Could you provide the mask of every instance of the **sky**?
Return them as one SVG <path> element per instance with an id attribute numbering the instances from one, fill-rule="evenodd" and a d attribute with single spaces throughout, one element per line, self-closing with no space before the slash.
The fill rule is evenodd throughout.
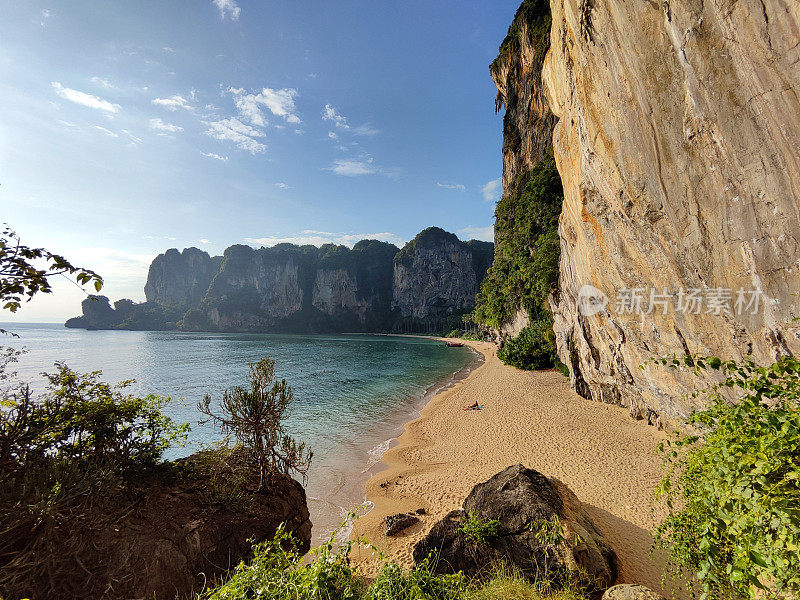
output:
<path id="1" fill-rule="evenodd" d="M 493 210 L 500 193 L 502 116 L 494 113 L 495 88 L 488 71 L 520 1 L 347 1 L 197 0 L 57 1 L 0 0 L 0 221 L 8 223 L 28 245 L 43 246 L 101 274 L 107 280 L 103 293 L 113 299 L 144 300 L 143 288 L 151 259 L 167 249 L 195 246 L 217 255 L 234 243 L 271 246 L 279 242 L 352 244 L 363 238 L 375 238 L 401 245 L 427 226 L 437 225 L 463 238 L 492 239 Z M 59 322 L 78 314 L 85 293 L 67 280 L 56 278 L 54 294 L 33 299 L 15 315 L 0 314 L 0 320 Z"/>

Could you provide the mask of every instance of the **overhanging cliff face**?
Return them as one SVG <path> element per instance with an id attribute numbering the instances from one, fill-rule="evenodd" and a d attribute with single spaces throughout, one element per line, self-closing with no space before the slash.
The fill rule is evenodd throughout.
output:
<path id="1" fill-rule="evenodd" d="M 778 355 L 800 351 L 797 294 L 800 289 L 800 24 L 800 4 L 791 0 L 685 1 L 552 0 L 552 31 L 543 77 L 550 108 L 559 119 L 552 137 L 565 195 L 559 230 L 561 240 L 560 293 L 553 301 L 560 357 L 569 366 L 574 387 L 591 398 L 628 406 L 633 414 L 661 423 L 684 418 L 692 408 L 682 395 L 707 383 L 658 366 L 638 367 L 654 356 L 690 352 L 740 359 L 751 353 L 757 362 L 770 363 Z M 695 288 L 706 301 L 699 314 L 676 310 L 675 295 L 665 315 L 660 304 L 651 314 L 626 313 L 616 301 L 632 288 L 643 288 L 647 309 L 649 289 L 674 294 Z M 579 311 L 579 291 L 586 283 L 596 287 L 610 299 L 606 310 L 590 316 Z M 735 304 L 738 290 L 763 290 L 759 308 L 739 311 Z M 707 312 L 718 287 L 732 292 L 727 311 Z"/>

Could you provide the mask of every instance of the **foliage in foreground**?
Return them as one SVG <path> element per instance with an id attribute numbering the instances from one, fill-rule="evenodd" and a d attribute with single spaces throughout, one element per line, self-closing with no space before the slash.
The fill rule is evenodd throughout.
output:
<path id="1" fill-rule="evenodd" d="M 521 175 L 515 187 L 520 192 L 505 197 L 497 204 L 495 215 L 496 238 L 494 262 L 476 297 L 476 307 L 472 317 L 476 322 L 497 330 L 511 321 L 520 307 L 527 312 L 531 325 L 516 338 L 506 341 L 511 347 L 498 356 L 505 362 L 524 369 L 548 368 L 558 364 L 552 318 L 547 302 L 547 297 L 557 284 L 560 247 L 557 228 L 563 200 L 563 189 L 551 148 L 529 173 Z"/>
<path id="2" fill-rule="evenodd" d="M 49 278 L 58 275 L 74 275 L 78 284 L 82 285 L 92 283 L 98 292 L 103 286 L 103 279 L 93 271 L 74 266 L 66 259 L 43 248 L 30 247 L 22 244 L 18 235 L 7 224 L 0 233 L 0 303 L 3 309 L 15 312 L 19 309 L 23 300 L 29 300 L 38 293 L 51 293 L 52 289 Z M 44 261 L 44 265 L 36 266 L 36 261 Z"/>
<path id="3" fill-rule="evenodd" d="M 355 545 L 367 545 L 361 540 L 347 542 L 337 549 L 331 539 L 313 551 L 313 560 L 304 563 L 291 538 L 284 530 L 280 529 L 273 540 L 255 544 L 253 556 L 249 562 L 242 561 L 225 581 L 211 587 L 199 596 L 197 600 L 241 600 L 248 599 L 271 600 L 397 600 L 584 600 L 589 596 L 575 583 L 557 589 L 544 582 L 531 582 L 514 571 L 498 566 L 489 578 L 479 581 L 470 581 L 462 574 L 438 574 L 434 572 L 433 558 L 426 559 L 408 571 L 393 563 L 385 563 L 375 580 L 370 583 L 363 579 L 351 565 L 350 553 Z"/>
<path id="4" fill-rule="evenodd" d="M 86 586 L 94 575 L 89 569 L 101 569 L 105 557 L 99 554 L 95 542 L 125 518 L 134 501 L 128 492 L 127 483 L 138 474 L 147 472 L 158 464 L 165 449 L 183 440 L 188 427 L 174 423 L 161 412 L 168 399 L 152 395 L 141 398 L 125 392 L 131 381 L 112 386 L 101 381 L 99 373 L 77 374 L 59 362 L 56 372 L 45 376 L 49 384 L 45 394 L 35 397 L 27 385 L 10 385 L 4 363 L 0 365 L 0 381 L 4 382 L 0 404 L 0 594 L 13 598 L 30 593 L 31 582 L 36 582 L 37 592 L 43 597 L 87 597 L 92 589 Z M 12 362 L 17 356 L 5 353 L 5 362 Z"/>
<path id="5" fill-rule="evenodd" d="M 500 531 L 500 521 L 493 519 L 483 520 L 474 512 L 470 511 L 459 528 L 466 538 L 478 543 L 484 543 L 497 536 Z"/>
<path id="6" fill-rule="evenodd" d="M 794 357 L 784 357 L 769 367 L 759 367 L 750 361 L 740 364 L 715 358 L 690 356 L 683 359 L 662 359 L 662 363 L 677 369 L 685 365 L 697 371 L 710 369 L 721 373 L 722 383 L 708 391 L 709 408 L 692 415 L 691 421 L 704 435 L 677 435 L 676 440 L 662 445 L 668 471 L 656 492 L 668 504 L 669 516 L 655 532 L 656 544 L 668 550 L 671 575 L 690 579 L 691 590 L 704 599 L 796 597 L 800 591 L 800 364 Z M 739 397 L 734 404 L 720 393 L 725 389 L 737 391 Z"/>
<path id="7" fill-rule="evenodd" d="M 219 412 L 211 408 L 211 398 L 208 394 L 198 405 L 198 410 L 227 435 L 233 435 L 244 451 L 250 454 L 259 471 L 260 487 L 271 476 L 278 473 L 289 475 L 296 473 L 305 478 L 313 456 L 303 443 L 299 443 L 287 433 L 282 423 L 286 411 L 294 399 L 292 389 L 284 379 L 276 380 L 273 360 L 264 358 L 255 363 L 251 363 L 248 379 L 249 388 L 237 387 L 225 391 L 220 403 Z"/>

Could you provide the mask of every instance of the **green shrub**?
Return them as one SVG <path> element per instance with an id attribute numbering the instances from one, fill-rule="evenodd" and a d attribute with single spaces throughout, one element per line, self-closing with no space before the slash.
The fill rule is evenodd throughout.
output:
<path id="1" fill-rule="evenodd" d="M 36 398 L 26 384 L 4 389 L 0 403 L 0 595 L 7 597 L 29 597 L 33 581 L 37 597 L 100 597 L 105 586 L 103 568 L 99 566 L 97 540 L 115 530 L 131 511 L 137 499 L 129 482 L 151 472 L 158 465 L 166 447 L 183 441 L 188 427 L 174 423 L 160 411 L 169 399 L 156 396 L 138 397 L 124 393 L 130 381 L 113 386 L 99 380 L 100 373 L 79 374 L 58 363 L 57 372 L 46 376 L 49 383 L 47 392 Z M 4 367 L 0 371 L 0 381 L 9 376 Z"/>
<path id="2" fill-rule="evenodd" d="M 701 430 L 701 435 L 677 435 L 675 440 L 661 445 L 668 471 L 655 493 L 667 503 L 669 515 L 655 532 L 656 545 L 668 550 L 670 575 L 689 579 L 691 591 L 706 599 L 796 597 L 800 590 L 800 387 L 800 361 L 787 356 L 768 367 L 759 367 L 750 361 L 741 364 L 708 357 L 687 357 L 660 361 L 674 368 L 688 366 L 696 371 L 711 369 L 719 372 L 724 381 L 707 392 L 710 407 L 692 415 L 690 422 Z M 723 389 L 737 391 L 737 402 L 730 402 L 720 393 Z"/>
<path id="3" fill-rule="evenodd" d="M 206 395 L 198 405 L 198 411 L 208 417 L 204 422 L 212 422 L 227 436 L 235 436 L 242 453 L 246 453 L 258 467 L 259 488 L 271 477 L 278 474 L 298 474 L 305 480 L 314 454 L 302 442 L 298 442 L 288 434 L 283 423 L 288 409 L 294 400 L 293 392 L 285 379 L 277 380 L 274 369 L 275 362 L 268 358 L 250 364 L 247 387 L 238 386 L 224 391 L 218 407 L 212 408 L 210 395 Z"/>
<path id="4" fill-rule="evenodd" d="M 242 561 L 224 582 L 205 591 L 200 597 L 205 600 L 231 600 L 257 598 L 263 600 L 284 600 L 290 598 L 297 600 L 355 600 L 362 597 L 364 586 L 350 566 L 349 558 L 351 543 L 345 544 L 340 551 L 335 550 L 332 540 L 315 549 L 316 559 L 303 565 L 303 558 L 290 534 L 281 527 L 276 533 L 274 539 L 253 545 L 253 555 L 249 562 Z"/>
<path id="5" fill-rule="evenodd" d="M 500 524 L 498 520 L 491 519 L 487 520 L 482 520 L 475 512 L 470 511 L 463 523 L 459 526 L 459 530 L 463 533 L 466 538 L 479 543 L 485 543 L 499 535 L 500 529 Z"/>
<path id="6" fill-rule="evenodd" d="M 468 588 L 466 579 L 461 573 L 453 574 L 437 574 L 432 571 L 429 559 L 425 559 L 409 571 L 404 571 L 399 565 L 391 563 L 384 565 L 377 578 L 369 587 L 363 597 L 364 600 L 459 600 L 465 597 Z"/>
<path id="7" fill-rule="evenodd" d="M 552 319 L 546 317 L 532 323 L 523 329 L 518 336 L 506 340 L 496 355 L 505 363 L 526 370 L 549 368 L 561 364 L 558 359 L 555 344 L 555 337 Z"/>
<path id="8" fill-rule="evenodd" d="M 74 372 L 62 363 L 56 363 L 56 373 L 44 375 L 48 382 L 48 391 L 41 397 L 34 397 L 27 385 L 6 391 L 0 412 L 0 468 L 5 472 L 24 470 L 34 463 L 61 460 L 77 464 L 97 463 L 122 468 L 149 466 L 159 461 L 165 449 L 185 440 L 188 425 L 177 425 L 161 411 L 170 398 L 153 395 L 139 397 L 124 393 L 133 381 L 125 381 L 114 386 L 100 380 L 100 372 L 81 374 Z"/>
<path id="9" fill-rule="evenodd" d="M 558 586 L 547 580 L 531 581 L 519 572 L 500 565 L 496 566 L 488 578 L 469 581 L 462 573 L 450 574 L 437 574 L 429 557 L 407 571 L 395 563 L 385 563 L 373 582 L 367 583 L 350 564 L 351 549 L 357 544 L 364 545 L 363 540 L 348 542 L 337 548 L 331 539 L 312 552 L 311 560 L 303 560 L 290 536 L 281 527 L 273 540 L 254 545 L 252 558 L 239 564 L 224 581 L 213 584 L 197 597 L 201 600 L 282 600 L 290 598 L 294 600 L 586 600 L 590 595 L 578 580 L 568 579 Z"/>

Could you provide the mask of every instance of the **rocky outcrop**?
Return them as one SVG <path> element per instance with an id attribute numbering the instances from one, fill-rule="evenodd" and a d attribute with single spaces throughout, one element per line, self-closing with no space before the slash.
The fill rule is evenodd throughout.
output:
<path id="1" fill-rule="evenodd" d="M 404 317 L 420 319 L 470 311 L 474 306 L 478 286 L 486 274 L 486 270 L 480 271 L 480 265 L 488 267 L 486 258 L 491 256 L 491 244 L 473 241 L 472 246 L 459 240 L 455 235 L 436 227 L 431 227 L 420 233 L 401 250 L 394 259 L 394 278 L 392 306 L 398 308 Z"/>
<path id="2" fill-rule="evenodd" d="M 758 362 L 770 362 L 778 355 L 800 351 L 797 290 L 800 286 L 800 154 L 799 90 L 800 86 L 800 6 L 783 0 L 620 2 L 609 0 L 553 0 L 550 41 L 542 76 L 547 105 L 558 119 L 552 139 L 565 194 L 559 229 L 561 248 L 559 291 L 552 299 L 559 358 L 569 367 L 572 384 L 582 395 L 628 407 L 633 415 L 660 424 L 684 420 L 695 401 L 684 399 L 687 392 L 708 386 L 710 381 L 652 364 L 639 368 L 653 357 L 690 352 L 739 359 L 750 354 Z M 513 125 L 504 146 L 504 192 L 522 167 L 536 161 L 548 134 L 548 119 L 537 110 L 535 68 L 542 44 L 537 36 L 521 35 L 502 63 L 493 67 L 499 97 Z M 650 294 L 666 294 L 668 308 L 663 315 L 663 302 L 644 315 L 628 300 L 635 289 L 645 312 L 650 309 Z M 689 291 L 704 299 L 700 310 L 676 310 Z M 600 311 L 580 310 L 589 292 L 608 304 Z M 760 299 L 759 307 L 746 306 L 755 296 Z M 525 0 L 531 11 L 539 3 Z"/>
<path id="3" fill-rule="evenodd" d="M 661 596 L 645 586 L 629 584 L 619 584 L 607 589 L 604 593 L 601 600 L 664 600 L 663 596 Z"/>
<path id="4" fill-rule="evenodd" d="M 175 322 L 181 313 L 175 313 L 174 309 L 166 309 L 152 302 L 136 303 L 128 299 L 117 300 L 112 309 L 109 299 L 105 296 L 96 296 L 92 295 L 85 299 L 82 303 L 82 316 L 69 319 L 64 325 L 69 328 L 80 328 L 92 330 L 105 329 L 150 330 L 166 330 L 175 328 Z"/>
<path id="5" fill-rule="evenodd" d="M 177 307 L 184 311 L 200 302 L 205 295 L 212 280 L 219 270 L 223 257 L 212 257 L 207 253 L 193 246 L 180 252 L 176 249 L 170 249 L 156 257 L 151 264 L 144 290 L 147 301 L 166 307 Z"/>
<path id="6" fill-rule="evenodd" d="M 498 56 L 490 67 L 490 73 L 497 87 L 495 103 L 496 112 L 506 107 L 503 123 L 503 164 L 502 187 L 504 196 L 517 195 L 516 185 L 521 174 L 531 171 L 552 143 L 552 132 L 556 122 L 544 93 L 541 72 L 545 57 L 550 46 L 550 13 L 549 0 L 525 0 L 515 15 L 506 37 L 500 47 Z"/>
<path id="7" fill-rule="evenodd" d="M 464 572 L 468 576 L 484 573 L 500 561 L 533 578 L 547 572 L 554 578 L 563 577 L 567 572 L 588 574 L 600 587 L 612 584 L 616 576 L 616 555 L 586 514 L 576 496 L 563 483 L 520 465 L 507 467 L 487 481 L 474 487 L 464 502 L 462 510 L 453 511 L 434 526 L 427 536 L 415 545 L 413 552 L 414 560 L 418 563 L 433 553 L 437 556 L 432 563 L 435 572 L 446 573 Z M 485 522 L 492 520 L 499 522 L 498 532 L 481 540 L 471 539 L 461 528 L 469 517 Z"/>
<path id="8" fill-rule="evenodd" d="M 394 536 L 411 526 L 417 524 L 420 520 L 418 516 L 407 513 L 399 513 L 384 517 L 385 531 L 385 536 Z"/>
<path id="9" fill-rule="evenodd" d="M 220 477 L 207 477 L 207 457 L 195 462 L 195 456 L 171 464 L 155 467 L 103 495 L 86 502 L 78 514 L 67 511 L 58 513 L 57 526 L 24 532 L 8 530 L 3 534 L 25 538 L 24 543 L 36 549 L 31 557 L 5 552 L 0 558 L 0 593 L 4 597 L 37 600 L 56 598 L 67 600 L 89 598 L 108 600 L 139 598 L 162 600 L 190 597 L 251 554 L 252 543 L 272 539 L 281 524 L 293 537 L 301 553 L 309 551 L 312 528 L 304 489 L 298 482 L 285 475 L 275 476 L 259 491 L 254 491 L 259 479 L 254 477 L 243 490 Z M 21 565 L 34 575 L 30 577 L 6 577 Z M 31 568 L 25 561 L 37 563 Z M 17 562 L 8 565 L 9 557 Z M 37 536 L 47 538 L 41 543 Z"/>
<path id="10" fill-rule="evenodd" d="M 258 249 L 243 245 L 230 246 L 221 257 L 212 257 L 199 249 L 169 250 L 153 260 L 145 289 L 148 302 L 136 304 L 128 300 L 117 301 L 113 310 L 105 297 L 95 306 L 84 303 L 84 315 L 68 321 L 66 326 L 96 329 L 179 329 L 193 331 L 265 332 L 391 332 L 400 321 L 406 331 L 415 325 L 402 318 L 413 314 L 412 320 L 453 316 L 457 318 L 473 306 L 476 285 L 491 264 L 493 244 L 474 240 L 462 242 L 455 236 L 437 229 L 448 240 L 449 246 L 416 255 L 409 252 L 412 276 L 400 279 L 401 283 L 419 280 L 424 269 L 432 268 L 427 287 L 416 297 L 403 292 L 398 296 L 408 313 L 393 307 L 395 257 L 402 254 L 395 245 L 375 240 L 362 240 L 351 248 L 329 244 L 319 247 L 284 244 Z M 421 250 L 430 236 L 424 235 Z"/>

